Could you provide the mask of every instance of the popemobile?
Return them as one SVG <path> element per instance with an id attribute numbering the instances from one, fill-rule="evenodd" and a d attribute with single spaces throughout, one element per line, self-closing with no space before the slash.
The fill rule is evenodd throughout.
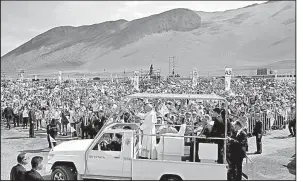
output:
<path id="1" fill-rule="evenodd" d="M 228 165 L 226 161 L 226 143 L 227 137 L 226 119 L 225 122 L 225 138 L 209 138 L 192 135 L 186 135 L 185 131 L 188 124 L 180 124 L 178 133 L 167 133 L 159 135 L 153 132 L 148 133 L 143 129 L 151 125 L 144 123 L 137 122 L 138 118 L 148 118 L 148 115 L 141 117 L 142 114 L 134 114 L 134 108 L 137 102 L 143 99 L 155 101 L 164 100 L 179 100 L 184 101 L 195 100 L 211 101 L 215 100 L 222 103 L 227 106 L 226 100 L 222 97 L 215 95 L 171 94 L 160 94 L 138 93 L 126 97 L 127 101 L 126 106 L 122 109 L 127 111 L 133 115 L 129 118 L 129 122 L 120 123 L 120 116 L 114 118 L 106 123 L 99 132 L 94 139 L 75 140 L 64 142 L 52 148 L 48 156 L 47 172 L 51 175 L 51 180 L 227 180 Z M 198 138 L 213 140 L 224 140 L 224 150 L 223 163 L 217 163 L 218 155 L 218 144 L 211 142 L 198 144 L 198 155 L 193 155 L 194 161 L 196 156 L 200 157 L 198 162 L 189 162 L 190 146 L 187 145 L 188 141 L 195 142 Z M 192 145 L 195 153 L 196 145 Z M 146 151 L 150 151 L 146 156 Z M 155 142 L 157 137 L 159 140 Z"/>

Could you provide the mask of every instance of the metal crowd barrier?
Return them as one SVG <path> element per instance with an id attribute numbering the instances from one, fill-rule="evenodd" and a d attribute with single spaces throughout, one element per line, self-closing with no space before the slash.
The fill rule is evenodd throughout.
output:
<path id="1" fill-rule="evenodd" d="M 280 129 L 284 127 L 286 123 L 286 119 L 282 115 L 275 113 L 274 116 L 274 120 L 271 127 L 271 120 L 272 118 L 267 117 L 267 114 L 265 113 L 261 113 L 262 130 L 266 132 L 267 131 L 276 129 Z M 252 114 L 249 118 L 248 116 L 248 133 L 252 133 L 255 126 L 256 121 L 253 115 Z"/>

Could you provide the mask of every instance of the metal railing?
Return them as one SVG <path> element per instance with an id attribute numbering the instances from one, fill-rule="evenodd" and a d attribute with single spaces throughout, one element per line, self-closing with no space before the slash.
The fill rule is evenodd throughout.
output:
<path id="1" fill-rule="evenodd" d="M 134 137 L 137 135 L 141 136 L 140 137 L 146 136 L 153 137 L 151 136 L 157 137 L 157 136 L 162 138 L 163 145 L 162 154 L 161 152 L 162 158 L 162 162 L 164 159 L 165 149 L 164 145 L 165 137 L 169 137 L 182 138 L 189 138 L 193 140 L 193 162 L 195 162 L 196 152 L 196 143 L 197 143 L 196 139 L 205 139 L 211 141 L 212 139 L 214 143 L 216 139 L 217 140 L 221 140 L 225 141 L 228 139 L 226 138 L 212 137 L 194 136 L 175 135 L 174 135 L 167 133 L 165 135 L 161 134 L 150 134 L 136 133 Z M 133 159 L 139 153 L 140 149 L 138 151 L 133 153 Z M 225 161 L 224 164 L 226 164 L 226 154 L 227 153 L 223 154 L 223 161 Z M 152 142 L 149 144 L 151 145 L 150 149 L 153 149 Z M 141 143 L 142 139 L 139 139 L 139 143 Z M 224 145 L 224 148 L 226 148 L 226 145 Z M 184 146 L 185 144 L 185 139 L 184 141 Z M 135 151 L 134 148 L 133 151 Z M 200 141 L 199 143 L 201 143 Z M 134 145 L 133 147 L 135 147 Z M 151 150 L 150 152 L 152 152 Z"/>
<path id="2" fill-rule="evenodd" d="M 274 116 L 275 117 L 268 117 L 266 113 L 261 113 L 261 117 L 260 119 L 262 123 L 262 130 L 266 132 L 267 131 L 269 131 L 273 129 L 279 128 L 283 128 L 285 126 L 286 122 L 286 118 L 280 114 L 275 113 Z M 253 115 L 252 115 L 248 117 L 248 133 L 252 133 L 256 123 L 256 120 Z"/>

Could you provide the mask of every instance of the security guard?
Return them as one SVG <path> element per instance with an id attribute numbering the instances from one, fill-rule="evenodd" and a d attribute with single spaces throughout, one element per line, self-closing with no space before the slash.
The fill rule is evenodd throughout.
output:
<path id="1" fill-rule="evenodd" d="M 235 124 L 235 131 L 230 138 L 229 136 L 228 139 L 229 143 L 230 141 L 230 147 L 231 157 L 230 165 L 231 170 L 229 175 L 230 175 L 229 179 L 231 178 L 232 180 L 241 181 L 242 179 L 242 166 L 243 160 L 246 156 L 246 149 L 247 135 L 243 128 L 243 126 L 241 122 L 237 121 Z"/>
<path id="2" fill-rule="evenodd" d="M 35 138 L 34 126 L 36 122 L 35 110 L 36 110 L 34 105 L 32 105 L 30 109 L 29 116 L 30 125 L 29 132 L 29 137 L 31 138 Z"/>
<path id="3" fill-rule="evenodd" d="M 225 123 L 223 120 L 221 110 L 222 112 L 222 110 L 218 108 L 214 108 L 216 109 L 213 109 L 213 115 L 212 119 L 214 122 L 212 129 L 209 136 L 211 137 L 224 138 L 225 136 Z M 217 144 L 218 144 L 218 160 L 216 161 L 220 164 L 223 164 L 224 146 L 224 141 L 219 139 L 215 140 L 212 141 Z"/>
<path id="4" fill-rule="evenodd" d="M 261 117 L 259 112 L 257 113 L 255 113 L 255 117 L 256 123 L 253 130 L 253 136 L 256 136 L 256 140 L 257 150 L 255 153 L 256 154 L 261 154 L 262 152 L 262 123 L 260 119 Z"/>
<path id="5" fill-rule="evenodd" d="M 296 135 L 296 117 L 295 108 L 293 107 L 291 107 L 291 110 L 289 116 L 289 124 L 288 129 L 289 127 L 290 134 L 289 136 L 295 137 Z"/>
<path id="6" fill-rule="evenodd" d="M 52 121 L 47 125 L 47 135 L 48 133 L 47 139 L 49 144 L 49 148 L 52 148 L 50 137 L 52 137 L 54 140 L 58 131 L 55 119 L 50 120 Z M 53 146 L 56 146 L 56 142 L 53 142 Z"/>

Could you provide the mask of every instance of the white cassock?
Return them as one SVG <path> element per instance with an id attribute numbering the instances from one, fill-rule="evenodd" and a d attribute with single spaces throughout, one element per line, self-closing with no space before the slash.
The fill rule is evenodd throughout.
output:
<path id="1" fill-rule="evenodd" d="M 156 158 L 154 151 L 156 144 L 156 136 L 146 136 L 149 135 L 155 135 L 156 133 L 155 124 L 157 123 L 156 112 L 153 110 L 145 114 L 139 113 L 137 116 L 144 120 L 140 128 L 142 130 L 143 134 L 142 144 L 141 153 L 141 157 L 152 159 Z"/>

